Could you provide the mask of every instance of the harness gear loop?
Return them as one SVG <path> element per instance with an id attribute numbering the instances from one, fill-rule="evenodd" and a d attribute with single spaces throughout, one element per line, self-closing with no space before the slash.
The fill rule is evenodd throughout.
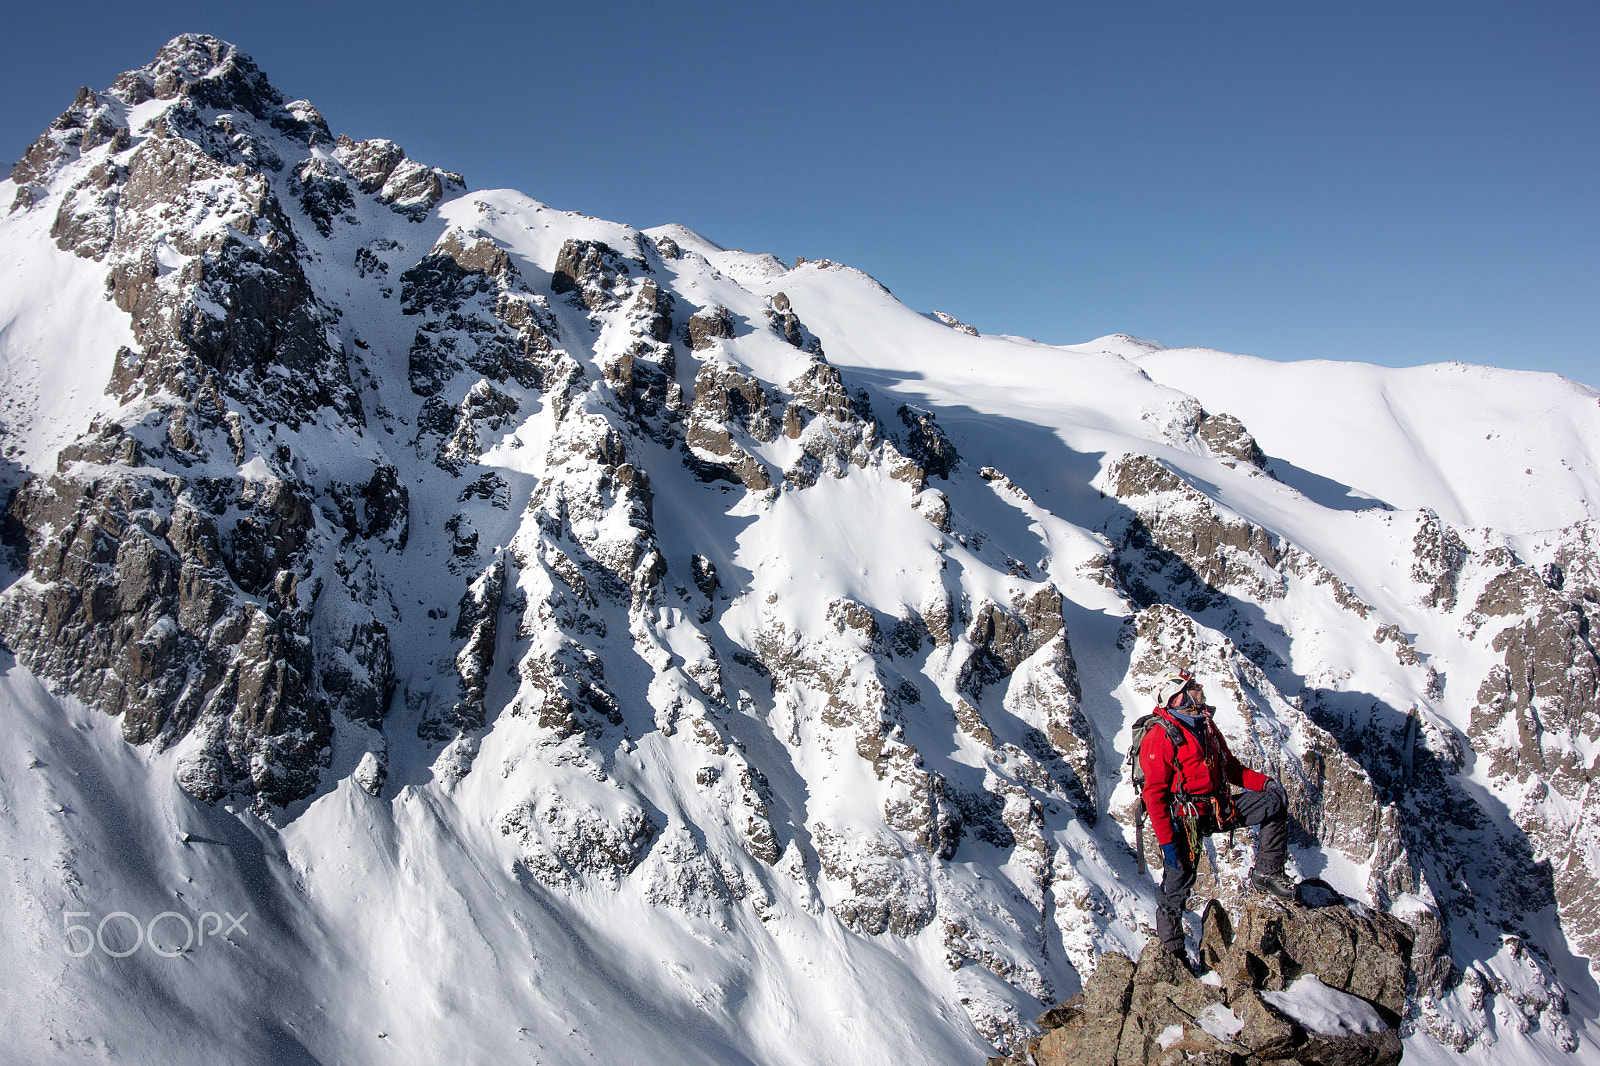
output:
<path id="1" fill-rule="evenodd" d="M 1185 849 L 1191 866 L 1196 864 L 1202 847 L 1201 842 L 1200 823 L 1204 807 L 1198 799 L 1185 792 L 1179 792 L 1175 796 L 1170 808 L 1171 817 L 1183 827 L 1185 839 Z"/>
<path id="2" fill-rule="evenodd" d="M 1183 829 L 1186 849 L 1191 865 L 1196 864 L 1203 849 L 1203 837 L 1227 829 L 1232 846 L 1232 834 L 1237 822 L 1237 811 L 1231 793 L 1196 795 L 1181 791 L 1175 794 L 1168 810 L 1172 820 Z"/>

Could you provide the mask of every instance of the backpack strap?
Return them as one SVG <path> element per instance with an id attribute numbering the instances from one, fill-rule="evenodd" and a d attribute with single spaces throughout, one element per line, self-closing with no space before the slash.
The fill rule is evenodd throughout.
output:
<path id="1" fill-rule="evenodd" d="M 1148 869 L 1145 856 L 1143 826 L 1147 811 L 1141 794 L 1136 801 L 1135 822 L 1135 847 L 1137 862 L 1137 871 L 1140 876 L 1146 875 Z"/>

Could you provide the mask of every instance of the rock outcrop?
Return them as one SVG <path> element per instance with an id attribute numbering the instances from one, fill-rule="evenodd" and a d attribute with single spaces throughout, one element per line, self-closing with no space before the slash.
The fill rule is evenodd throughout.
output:
<path id="1" fill-rule="evenodd" d="M 1042 1032 L 1012 1056 L 989 1059 L 991 1066 L 1176 1066 L 1179 1062 L 1217 1066 L 1264 1066 L 1269 1063 L 1329 1066 L 1392 1066 L 1401 1060 L 1400 1020 L 1405 1001 L 1413 943 L 1411 929 L 1394 918 L 1370 911 L 1315 882 L 1302 885 L 1302 902 L 1250 901 L 1236 923 L 1215 902 L 1206 908 L 1199 976 L 1152 940 L 1137 962 L 1115 952 L 1102 956 L 1082 992 L 1037 1019 Z"/>

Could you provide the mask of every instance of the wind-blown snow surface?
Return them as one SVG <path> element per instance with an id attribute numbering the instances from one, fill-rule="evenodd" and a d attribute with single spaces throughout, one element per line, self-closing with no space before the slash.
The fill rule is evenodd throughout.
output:
<path id="1" fill-rule="evenodd" d="M 1456 564 L 1462 608 L 1424 602 L 1433 575 L 1417 571 L 1418 530 L 1455 529 L 1481 557 L 1501 545 L 1538 564 L 1596 519 L 1600 394 L 1557 378 L 1454 365 L 1401 370 L 1341 364 L 1278 364 L 1115 337 L 1069 347 L 967 333 L 909 309 L 858 270 L 726 250 L 677 226 L 645 231 L 552 209 L 514 191 L 445 191 L 433 204 L 368 191 L 318 226 L 292 177 L 310 163 L 343 182 L 353 148 L 295 139 L 244 114 L 199 108 L 205 129 L 245 130 L 286 165 L 264 171 L 298 242 L 297 257 L 361 412 L 311 411 L 299 427 L 244 417 L 242 445 L 202 426 L 175 473 L 255 486 L 294 479 L 317 497 L 308 565 L 324 579 L 317 635 L 369 610 L 393 645 L 393 696 L 379 724 L 335 714 L 326 762 L 310 794 L 282 806 L 243 794 L 206 805 L 178 786 L 199 741 L 128 745 L 113 720 L 45 687 L 12 660 L 0 682 L 0 851 L 6 856 L 5 1055 L 164 1061 L 855 1063 L 976 1062 L 1078 986 L 1102 951 L 1138 952 L 1153 917 L 1152 882 L 1135 872 L 1120 763 L 1152 669 L 1176 656 L 1200 668 L 1237 752 L 1290 784 L 1309 829 L 1294 852 L 1299 871 L 1450 937 L 1459 980 L 1417 1003 L 1407 1055 L 1453 1061 L 1600 1061 L 1600 992 L 1546 899 L 1523 911 L 1466 903 L 1493 878 L 1459 856 L 1522 816 L 1592 818 L 1467 755 L 1444 778 L 1488 813 L 1469 828 L 1394 827 L 1417 812 L 1382 798 L 1347 739 L 1403 733 L 1406 781 L 1414 751 L 1456 752 L 1476 730 L 1477 689 L 1500 660 L 1464 614 L 1489 570 Z M 119 346 L 137 347 L 128 317 L 105 300 L 107 263 L 57 246 L 50 220 L 93 164 L 126 162 L 150 142 L 160 99 L 128 108 L 130 136 L 69 157 L 0 222 L 0 359 L 12 477 L 55 472 L 59 451 L 98 418 L 156 427 L 137 477 L 162 473 L 162 394 L 102 395 Z M 1167 553 L 1140 569 L 1122 532 L 1194 513 L 1241 533 L 1267 563 L 1228 555 L 1227 604 L 1192 594 Z M 342 542 L 332 493 L 386 465 L 408 491 L 408 535 L 355 551 Z M 520 306 L 555 346 L 535 385 L 480 369 L 464 353 L 510 316 Z M 412 269 L 430 255 L 477 263 L 492 251 L 510 266 L 465 268 L 488 295 L 438 311 L 446 358 L 419 372 L 432 299 Z M 125 957 L 133 932 L 165 913 L 249 917 L 170 958 L 186 926 L 170 917 Z M 553 284 L 573 241 L 607 246 L 575 293 Z M 1206 435 L 1233 413 L 1266 452 L 1260 463 Z M 1218 848 L 1213 892 L 1231 899 L 1248 854 Z M 147 250 L 179 299 L 186 260 L 170 241 Z M 927 412 L 956 456 L 944 467 L 912 425 Z M 671 320 L 666 341 L 639 324 L 645 304 Z M 426 387 L 454 421 L 433 431 Z M 83 932 L 121 911 L 82 958 Z M 44 595 L 20 574 L 7 597 Z M 753 390 L 705 384 L 728 370 Z M 706 413 L 733 393 L 761 402 Z"/>
<path id="2" fill-rule="evenodd" d="M 197 803 L 173 784 L 171 761 L 127 747 L 107 717 L 49 696 L 24 672 L 10 665 L 0 686 L 0 708 L 8 738 L 0 758 L 0 838 L 10 866 L 4 898 L 13 925 L 3 944 L 7 1059 L 38 1061 L 42 1055 L 134 1062 L 466 1061 L 851 1062 L 901 1043 L 929 1061 L 968 1061 L 979 1048 L 920 972 L 929 962 L 910 944 L 865 941 L 817 915 L 790 915 L 769 931 L 754 914 L 736 914 L 733 928 L 695 927 L 627 892 L 578 893 L 555 901 L 509 875 L 489 820 L 494 803 L 469 786 L 452 796 L 414 787 L 381 801 L 346 779 L 279 834 L 244 812 Z M 160 942 L 115 959 L 138 941 L 118 911 L 154 924 Z M 93 939 L 68 927 L 97 930 L 101 944 L 74 958 Z M 198 925 L 202 942 L 178 953 Z"/>

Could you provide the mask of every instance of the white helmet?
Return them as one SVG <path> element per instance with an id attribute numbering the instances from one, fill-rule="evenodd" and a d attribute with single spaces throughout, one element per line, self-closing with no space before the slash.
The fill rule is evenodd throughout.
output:
<path id="1" fill-rule="evenodd" d="M 1183 692 L 1193 683 L 1193 676 L 1186 671 L 1172 671 L 1162 676 L 1156 685 L 1155 692 L 1159 706 L 1166 707 L 1171 699 Z"/>

